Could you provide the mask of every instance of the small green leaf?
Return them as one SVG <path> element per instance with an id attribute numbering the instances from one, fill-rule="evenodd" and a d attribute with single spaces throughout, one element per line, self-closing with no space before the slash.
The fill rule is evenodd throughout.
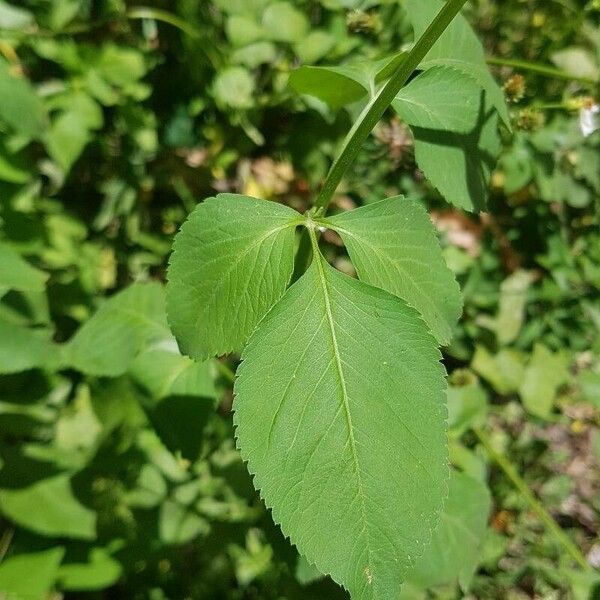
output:
<path id="1" fill-rule="evenodd" d="M 4 29 L 23 30 L 35 23 L 34 15 L 30 11 L 20 8 L 19 8 L 2 0 L 0 2 L 0 28 Z"/>
<path id="2" fill-rule="evenodd" d="M 73 111 L 64 111 L 54 119 L 47 133 L 46 144 L 48 152 L 52 159 L 62 168 L 64 172 L 68 172 L 81 154 L 91 138 L 84 115 L 78 113 Z"/>
<path id="3" fill-rule="evenodd" d="M 518 270 L 503 281 L 500 287 L 501 292 L 500 297 L 498 313 L 495 324 L 498 342 L 503 345 L 513 342 L 517 337 L 523 324 L 527 299 L 527 291 L 533 279 L 532 273 L 522 270 Z"/>
<path id="4" fill-rule="evenodd" d="M 428 129 L 453 131 L 460 133 L 468 133 L 476 122 L 479 110 L 480 92 L 480 87 L 474 79 L 458 70 L 444 66 L 435 66 L 419 75 L 400 91 L 393 103 L 394 108 L 405 122 L 410 125 Z"/>
<path id="5" fill-rule="evenodd" d="M 576 46 L 571 46 L 552 53 L 551 58 L 552 62 L 559 68 L 576 77 L 590 79 L 594 81 L 598 81 L 600 77 L 600 70 L 596 59 L 591 51 L 584 47 Z"/>
<path id="6" fill-rule="evenodd" d="M 355 600 L 395 600 L 405 572 L 423 551 L 441 512 L 448 476 L 445 424 L 445 381 L 435 341 L 417 312 L 393 295 L 339 273 L 317 256 L 304 276 L 290 288 L 255 330 L 244 352 L 235 386 L 234 419 L 238 443 L 256 485 L 285 534 L 318 569 L 346 587 Z"/>
<path id="7" fill-rule="evenodd" d="M 136 356 L 146 344 L 171 338 L 165 315 L 165 295 L 163 286 L 157 283 L 134 284 L 107 300 L 91 318 L 85 322 L 66 346 L 66 360 L 75 368 L 87 374 L 107 376 L 116 376 L 125 373 Z"/>
<path id="8" fill-rule="evenodd" d="M 271 40 L 291 43 L 300 41 L 308 32 L 310 25 L 308 20 L 305 14 L 294 7 L 291 2 L 281 1 L 277 1 L 272 3 L 264 10 L 262 18 L 262 24 L 268 36 Z"/>
<path id="9" fill-rule="evenodd" d="M 264 40 L 265 33 L 260 25 L 252 17 L 241 15 L 231 15 L 226 22 L 226 31 L 228 38 L 234 46 L 245 46 L 252 43 Z"/>
<path id="10" fill-rule="evenodd" d="M 299 93 L 311 95 L 318 98 L 333 108 L 338 108 L 352 103 L 374 93 L 378 83 L 390 77 L 406 56 L 406 52 L 400 52 L 392 56 L 376 61 L 362 61 L 336 66 L 303 66 L 291 73 L 289 83 Z"/>
<path id="11" fill-rule="evenodd" d="M 136 358 L 131 367 L 130 372 L 136 382 L 150 394 L 153 398 L 158 399 L 171 395 L 200 396 L 213 399 L 217 396 L 214 384 L 215 375 L 213 361 L 208 361 L 199 363 L 179 353 L 175 341 L 171 339 L 149 348 Z"/>
<path id="12" fill-rule="evenodd" d="M 0 181 L 16 184 L 22 184 L 27 182 L 31 177 L 30 166 L 25 158 L 21 155 L 10 151 L 5 144 L 4 140 L 0 140 Z"/>
<path id="13" fill-rule="evenodd" d="M 433 225 L 426 211 L 419 202 L 397 196 L 328 218 L 326 222 L 341 235 L 360 279 L 400 297 L 419 311 L 441 345 L 448 343 L 462 310 L 460 290 L 453 274 L 445 263 Z"/>
<path id="14" fill-rule="evenodd" d="M 65 562 L 58 570 L 57 578 L 62 589 L 70 591 L 86 591 L 99 590 L 114 585 L 118 580 L 122 572 L 122 568 L 119 562 L 110 556 L 110 555 L 104 548 L 94 547 L 90 549 L 87 562 L 77 562 L 73 561 Z"/>
<path id="15" fill-rule="evenodd" d="M 596 407 L 600 408 L 600 372 L 589 370 L 583 370 L 578 375 L 577 381 L 579 385 L 582 398 L 587 401 L 593 403 Z"/>
<path id="16" fill-rule="evenodd" d="M 249 71 L 243 67 L 239 66 L 232 66 L 220 72 L 213 85 L 213 92 L 217 104 L 224 108 L 230 107 L 236 109 L 246 109 L 251 108 L 254 104 L 254 96 L 255 84 L 254 79 Z"/>
<path id="17" fill-rule="evenodd" d="M 36 368 L 45 368 L 52 369 L 57 367 L 60 363 L 60 347 L 51 341 L 52 332 L 48 330 L 39 330 L 0 320 L 0 374 L 15 373 Z"/>
<path id="18" fill-rule="evenodd" d="M 486 204 L 490 177 L 501 148 L 498 132 L 498 114 L 510 124 L 502 93 L 489 74 L 481 46 L 465 20 L 458 16 L 438 41 L 421 67 L 426 70 L 400 91 L 392 106 L 411 127 L 415 138 L 415 155 L 418 166 L 432 184 L 448 202 L 470 211 L 484 210 Z M 436 1 L 429 3 L 418 3 L 413 0 L 407 0 L 416 35 L 420 34 L 444 3 Z M 440 60 L 440 56 L 453 56 L 452 62 Z M 444 52 L 436 50 L 440 44 Z"/>
<path id="19" fill-rule="evenodd" d="M 43 292 L 45 289 L 45 283 L 48 277 L 45 273 L 33 267 L 15 251 L 7 245 L 0 243 L 0 297 L 4 293 L 10 290 L 15 290 L 21 292 Z"/>
<path id="20" fill-rule="evenodd" d="M 228 14 L 260 14 L 270 2 L 272 0 L 214 0 L 214 3 L 219 9 Z"/>
<path id="21" fill-rule="evenodd" d="M 183 352 L 198 360 L 239 350 L 259 321 L 284 292 L 293 271 L 294 229 L 303 219 L 298 213 L 282 205 L 241 195 L 221 194 L 202 203 L 193 211 L 175 239 L 168 275 L 167 306 L 172 329 Z"/>
<path id="22" fill-rule="evenodd" d="M 487 396 L 476 375 L 467 369 L 455 369 L 451 375 L 448 390 L 448 425 L 451 437 L 457 439 L 470 427 L 482 425 L 485 421 L 487 410 Z"/>
<path id="23" fill-rule="evenodd" d="M 315 30 L 310 32 L 307 36 L 297 42 L 295 48 L 296 53 L 302 62 L 310 64 L 316 62 L 321 59 L 329 53 L 336 43 L 335 37 L 326 31 L 320 30 Z"/>
<path id="24" fill-rule="evenodd" d="M 516 350 L 507 348 L 501 350 L 497 354 L 493 355 L 482 345 L 477 345 L 471 366 L 474 370 L 491 384 L 495 391 L 502 395 L 507 395 L 517 391 L 522 382 L 524 374 L 524 364 L 525 360 L 523 354 Z"/>
<path id="25" fill-rule="evenodd" d="M 39 137 L 43 131 L 46 115 L 42 102 L 29 82 L 25 79 L 12 75 L 6 62 L 0 58 L 0 120 L 3 121 L 15 131 L 31 138 Z"/>
<path id="26" fill-rule="evenodd" d="M 47 598 L 54 585 L 61 560 L 64 554 L 64 547 L 57 547 L 46 550 L 11 556 L 0 564 L 0 598 L 19 600 L 23 599 L 30 600 L 43 600 Z"/>
<path id="27" fill-rule="evenodd" d="M 550 417 L 558 388 L 570 380 L 569 368 L 570 362 L 568 355 L 564 353 L 554 353 L 542 344 L 536 344 L 530 361 L 526 367 L 519 391 L 523 403 L 528 412 L 538 417 L 546 419 Z"/>
<path id="28" fill-rule="evenodd" d="M 358 80 L 358 75 L 349 76 L 349 67 L 325 67 L 303 66 L 291 73 L 289 80 L 291 87 L 299 93 L 315 96 L 333 108 L 339 108 L 356 101 L 368 94 L 368 88 L 364 84 L 362 76 Z"/>
<path id="29" fill-rule="evenodd" d="M 277 56 L 277 48 L 272 42 L 264 41 L 260 41 L 237 49 L 232 53 L 230 58 L 233 63 L 238 63 L 246 66 L 250 68 L 255 68 L 260 65 L 274 62 Z"/>
<path id="30" fill-rule="evenodd" d="M 480 551 L 486 531 L 486 527 L 491 505 L 490 494 L 485 484 L 459 472 L 453 471 L 450 478 L 449 492 L 438 528 L 434 531 L 431 544 L 426 547 L 424 555 L 416 561 L 415 566 L 406 577 L 408 582 L 423 589 L 455 582 L 458 578 L 462 585 L 469 583 L 480 559 Z"/>
<path id="31" fill-rule="evenodd" d="M 0 512 L 20 526 L 44 536 L 59 537 L 66 537 L 90 540 L 96 538 L 96 514 L 91 510 L 79 502 L 73 493 L 69 473 L 63 473 L 58 475 L 42 479 L 27 487 L 11 489 L 5 488 L 0 490 Z"/>
<path id="32" fill-rule="evenodd" d="M 161 505 L 158 524 L 160 540 L 166 544 L 183 544 L 190 541 L 199 535 L 208 533 L 209 529 L 209 524 L 193 507 L 185 506 L 173 500 L 167 500 Z"/>

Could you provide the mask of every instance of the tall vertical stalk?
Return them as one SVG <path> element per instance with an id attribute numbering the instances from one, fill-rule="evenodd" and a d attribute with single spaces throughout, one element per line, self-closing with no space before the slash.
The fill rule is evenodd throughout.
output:
<path id="1" fill-rule="evenodd" d="M 315 208 L 320 212 L 325 212 L 341 180 L 359 152 L 362 145 L 401 89 L 406 83 L 413 72 L 418 66 L 461 9 L 467 0 L 448 0 L 426 30 L 420 37 L 396 71 L 385 85 L 369 103 L 365 108 L 347 135 L 340 154 L 333 164 L 315 203 Z"/>
<path id="2" fill-rule="evenodd" d="M 489 456 L 501 469 L 515 487 L 521 494 L 538 517 L 544 524 L 549 531 L 562 546 L 567 553 L 585 570 L 590 570 L 591 568 L 585 557 L 579 549 L 572 541 L 538 500 L 530 488 L 506 457 L 496 451 L 486 433 L 480 429 L 476 428 L 474 432 L 483 446 Z"/>

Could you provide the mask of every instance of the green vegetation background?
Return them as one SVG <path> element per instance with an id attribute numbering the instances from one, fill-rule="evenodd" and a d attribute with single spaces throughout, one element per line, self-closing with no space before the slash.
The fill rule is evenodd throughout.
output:
<path id="1" fill-rule="evenodd" d="M 413 39 L 401 2 L 369 0 L 174 0 L 141 5 L 117 0 L 1 0 L 0 11 L 0 598 L 46 599 L 53 590 L 67 598 L 214 599 L 336 598 L 344 593 L 301 560 L 265 512 L 234 446 L 230 409 L 233 359 L 199 365 L 180 355 L 165 322 L 163 285 L 172 237 L 196 202 L 219 191 L 237 191 L 307 209 L 357 108 L 335 112 L 315 99 L 299 96 L 286 84 L 291 70 L 301 64 L 335 64 L 388 57 Z M 478 0 L 467 11 L 509 100 L 514 132 L 503 131 L 504 151 L 492 177 L 489 212 L 474 217 L 445 205 L 416 168 L 410 132 L 391 112 L 378 126 L 336 197 L 336 208 L 345 209 L 401 193 L 426 202 L 439 232 L 446 260 L 458 276 L 465 299 L 464 315 L 444 358 L 450 375 L 450 445 L 452 462 L 477 489 L 456 501 L 458 528 L 448 534 L 429 572 L 414 573 L 404 598 L 593 598 L 600 565 L 600 355 L 600 236 L 600 131 L 590 132 L 581 125 L 596 120 L 600 57 L 600 4 L 584 0 Z M 583 554 L 590 568 L 576 567 L 565 548 L 494 461 L 476 434 L 484 430 L 488 444 L 515 468 Z M 351 268 L 336 237 L 330 236 L 329 257 L 341 271 Z"/>

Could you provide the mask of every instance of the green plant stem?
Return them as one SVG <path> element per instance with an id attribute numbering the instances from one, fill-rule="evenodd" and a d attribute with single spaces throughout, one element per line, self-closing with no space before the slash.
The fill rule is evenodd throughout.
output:
<path id="1" fill-rule="evenodd" d="M 575 109 L 570 105 L 566 102 L 562 102 L 558 103 L 533 103 L 527 108 L 531 108 L 537 110 L 568 110 L 572 111 L 578 109 Z"/>
<path id="2" fill-rule="evenodd" d="M 196 40 L 202 38 L 202 32 L 181 18 L 167 11 L 150 7 L 138 6 L 140 7 L 133 7 L 127 11 L 126 18 L 131 20 L 140 19 L 150 19 L 168 24 L 179 29 L 191 38 Z M 218 69 L 220 66 L 220 60 L 216 52 L 214 52 L 210 44 L 198 44 L 198 47 L 204 54 L 213 68 Z"/>
<path id="3" fill-rule="evenodd" d="M 178 28 L 192 38 L 196 38 L 200 37 L 200 32 L 184 20 L 164 10 L 148 7 L 134 7 L 127 11 L 126 15 L 128 19 L 149 19 L 166 23 Z"/>
<path id="4" fill-rule="evenodd" d="M 485 449 L 490 458 L 497 464 L 515 487 L 519 491 L 536 514 L 556 539 L 579 565 L 587 571 L 591 570 L 591 567 L 583 554 L 556 522 L 553 518 L 538 500 L 530 488 L 507 458 L 495 450 L 488 435 L 481 429 L 475 427 L 474 432 Z"/>
<path id="5" fill-rule="evenodd" d="M 3 561 L 9 548 L 15 531 L 13 527 L 8 527 L 3 533 L 0 539 L 0 563 Z"/>
<path id="6" fill-rule="evenodd" d="M 528 61 L 512 59 L 507 59 L 496 57 L 487 57 L 486 62 L 491 65 L 512 67 L 512 68 L 535 73 L 548 77 L 580 82 L 589 85 L 597 85 L 599 82 L 591 78 L 577 76 L 556 68 L 549 65 L 532 62 Z"/>
<path id="7" fill-rule="evenodd" d="M 341 180 L 360 150 L 365 140 L 411 75 L 466 2 L 466 0 L 448 0 L 424 33 L 420 37 L 396 71 L 385 85 L 364 109 L 345 139 L 341 153 L 333 163 L 315 203 L 315 208 L 320 212 L 325 212 Z"/>

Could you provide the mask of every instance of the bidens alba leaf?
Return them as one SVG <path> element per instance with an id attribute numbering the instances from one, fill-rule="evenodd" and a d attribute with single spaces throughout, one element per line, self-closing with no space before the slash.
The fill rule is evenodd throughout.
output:
<path id="1" fill-rule="evenodd" d="M 284 531 L 307 559 L 349 590 L 354 600 L 392 600 L 397 598 L 403 576 L 428 541 L 441 513 L 448 478 L 444 371 L 434 338 L 417 312 L 399 298 L 342 274 L 327 264 L 317 251 L 311 267 L 270 311 L 252 335 L 245 350 L 235 387 L 234 416 L 239 446 L 265 502 Z"/>
<path id="2" fill-rule="evenodd" d="M 419 311 L 440 344 L 448 344 L 462 309 L 460 290 L 453 274 L 446 265 L 429 215 L 419 202 L 397 196 L 328 218 L 326 224 L 340 234 L 360 279 L 400 297 Z"/>
<path id="3" fill-rule="evenodd" d="M 453 68 L 444 66 L 435 66 L 422 73 L 401 89 L 393 103 L 393 107 L 408 125 L 431 129 L 468 133 L 477 121 L 479 110 L 481 88 L 473 78 Z"/>
<path id="4" fill-rule="evenodd" d="M 182 351 L 197 360 L 240 350 L 254 328 L 273 304 L 283 295 L 293 271 L 294 235 L 295 227 L 305 219 L 291 208 L 272 202 L 235 194 L 221 194 L 203 202 L 191 214 L 176 237 L 169 267 L 167 291 L 167 309 L 170 325 Z"/>

